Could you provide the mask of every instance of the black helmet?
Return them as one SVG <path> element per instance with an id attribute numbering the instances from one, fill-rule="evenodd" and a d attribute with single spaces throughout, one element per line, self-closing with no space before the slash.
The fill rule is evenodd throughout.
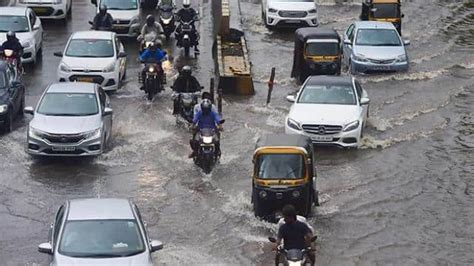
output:
<path id="1" fill-rule="evenodd" d="M 192 70 L 190 66 L 188 65 L 184 65 L 181 71 L 181 73 L 185 76 L 189 76 L 187 77 L 191 76 L 192 72 Z"/>
<path id="2" fill-rule="evenodd" d="M 150 27 L 154 25 L 155 21 L 155 17 L 152 15 L 148 15 L 146 18 L 146 24 Z"/>
<path id="3" fill-rule="evenodd" d="M 102 15 L 106 15 L 107 11 L 107 6 L 104 4 L 100 6 L 99 9 L 99 13 Z"/>
<path id="4" fill-rule="evenodd" d="M 204 92 L 202 93 L 202 97 L 203 101 L 205 99 L 211 100 L 212 103 L 212 96 L 210 92 Z"/>
<path id="5" fill-rule="evenodd" d="M 182 2 L 184 8 L 189 8 L 191 4 L 190 1 L 191 0 L 183 0 L 183 4 Z"/>
<path id="6" fill-rule="evenodd" d="M 211 110 L 212 106 L 212 105 L 209 99 L 204 99 L 201 104 L 201 110 L 203 114 L 209 114 Z"/>
<path id="7" fill-rule="evenodd" d="M 7 36 L 7 40 L 10 41 L 14 40 L 16 39 L 16 35 L 14 31 L 8 31 L 6 35 Z"/>

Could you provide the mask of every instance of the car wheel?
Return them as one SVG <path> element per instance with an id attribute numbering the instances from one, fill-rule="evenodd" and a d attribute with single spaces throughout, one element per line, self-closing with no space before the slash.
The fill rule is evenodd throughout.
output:
<path id="1" fill-rule="evenodd" d="M 351 61 L 349 61 L 348 69 L 348 73 L 352 75 L 356 74 L 355 73 L 355 70 L 353 66 Z"/>
<path id="2" fill-rule="evenodd" d="M 313 197 L 313 201 L 315 205 L 316 206 L 320 206 L 319 197 L 319 191 L 315 190 L 314 193 Z"/>
<path id="3" fill-rule="evenodd" d="M 25 103 L 25 99 L 24 96 L 21 102 L 20 107 L 17 113 L 17 115 L 22 116 L 23 116 L 24 112 Z"/>
<path id="4" fill-rule="evenodd" d="M 69 8 L 67 12 L 67 17 L 70 18 L 72 17 L 72 0 L 69 7 Z"/>
<path id="5" fill-rule="evenodd" d="M 127 71 L 125 67 L 124 72 L 122 78 L 122 80 L 125 80 L 127 75 Z"/>
<path id="6" fill-rule="evenodd" d="M 3 133 L 8 133 L 13 131 L 13 114 L 11 110 L 9 110 L 6 121 L 5 122 L 3 130 Z"/>

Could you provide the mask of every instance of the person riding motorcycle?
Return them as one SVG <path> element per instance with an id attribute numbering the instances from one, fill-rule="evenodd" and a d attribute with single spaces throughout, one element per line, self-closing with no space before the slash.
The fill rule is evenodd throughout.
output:
<path id="1" fill-rule="evenodd" d="M 183 0 L 183 8 L 180 9 L 176 14 L 178 21 L 188 22 L 192 21 L 191 25 L 192 29 L 192 36 L 190 36 L 191 39 L 194 46 L 194 48 L 195 52 L 199 53 L 198 44 L 199 46 L 198 38 L 198 34 L 195 26 L 194 23 L 198 16 L 198 14 L 195 9 L 191 8 L 191 5 L 190 0 Z M 177 35 L 180 35 L 182 30 L 181 29 L 181 24 L 177 27 L 176 31 Z"/>
<path id="2" fill-rule="evenodd" d="M 112 17 L 107 11 L 107 6 L 102 4 L 99 8 L 99 12 L 94 18 L 92 28 L 94 30 L 98 30 L 111 31 L 113 26 L 114 21 Z"/>
<path id="3" fill-rule="evenodd" d="M 158 6 L 170 6 L 174 8 L 176 7 L 175 1 L 173 0 L 160 0 L 158 4 Z"/>
<path id="4" fill-rule="evenodd" d="M 21 61 L 21 57 L 23 56 L 24 50 L 24 49 L 17 37 L 14 31 L 8 31 L 6 35 L 7 39 L 2 45 L 0 50 L 4 53 L 4 50 L 13 50 L 14 56 L 16 58 L 17 64 L 18 69 L 20 70 L 22 66 Z"/>
<path id="5" fill-rule="evenodd" d="M 148 15 L 146 18 L 146 22 L 144 26 L 142 27 L 140 35 L 136 39 L 140 42 L 144 39 L 146 35 L 154 33 L 157 39 L 164 34 L 163 28 L 160 23 L 159 23 L 155 21 L 155 17 L 152 15 Z"/>
<path id="6" fill-rule="evenodd" d="M 192 74 L 192 70 L 190 66 L 186 65 L 187 66 L 183 66 L 181 70 L 179 75 L 175 81 L 173 85 L 173 91 L 178 94 L 181 93 L 192 93 L 196 92 L 201 91 L 201 86 L 199 82 Z M 178 114 L 179 112 L 179 100 L 177 96 L 174 100 L 173 109 L 173 114 Z"/>
<path id="7" fill-rule="evenodd" d="M 196 104 L 193 109 L 193 113 L 195 114 L 201 110 L 201 104 L 203 100 L 208 99 L 210 101 L 211 101 L 212 106 L 211 108 L 213 112 L 218 112 L 218 111 L 216 107 L 213 103 L 213 101 L 211 93 L 207 92 L 203 92 L 201 98 L 201 102 Z"/>
<path id="8" fill-rule="evenodd" d="M 145 65 L 142 71 L 142 80 L 144 81 L 146 77 L 146 72 L 147 70 L 146 63 L 155 63 L 157 64 L 163 75 L 162 78 L 165 78 L 162 69 L 161 61 L 166 58 L 166 52 L 161 50 L 155 43 L 151 43 L 147 48 L 146 47 L 140 55 L 139 58 L 142 63 L 145 63 Z M 143 90 L 144 88 L 144 84 L 140 89 Z"/>
<path id="9" fill-rule="evenodd" d="M 279 250 L 283 240 L 283 247 L 285 250 L 298 249 L 302 250 L 309 246 L 311 247 L 307 254 L 308 257 L 311 261 L 311 265 L 314 265 L 315 261 L 314 245 L 309 241 L 313 236 L 312 230 L 306 223 L 302 222 L 297 219 L 296 209 L 291 205 L 287 205 L 283 207 L 282 212 L 284 220 L 284 223 L 280 225 L 278 232 L 277 240 L 273 249 L 278 251 L 275 258 L 275 265 L 279 265 L 280 259 L 280 254 Z"/>
<path id="10" fill-rule="evenodd" d="M 194 128 L 197 128 L 198 130 L 207 129 L 213 129 L 216 131 L 215 140 L 214 144 L 215 144 L 216 155 L 218 158 L 221 154 L 219 136 L 218 132 L 222 130 L 221 119 L 218 113 L 212 110 L 212 104 L 210 100 L 204 99 L 201 104 L 201 110 L 194 114 L 193 122 Z M 199 144 L 199 135 L 196 130 L 193 137 L 190 141 L 190 145 L 192 149 L 192 153 L 189 155 L 189 159 L 194 157 L 197 156 L 198 152 Z"/>

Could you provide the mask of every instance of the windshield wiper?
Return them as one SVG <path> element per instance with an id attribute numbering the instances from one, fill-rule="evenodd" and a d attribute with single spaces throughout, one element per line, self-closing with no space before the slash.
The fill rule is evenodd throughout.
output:
<path id="1" fill-rule="evenodd" d="M 82 114 L 78 114 L 62 113 L 54 113 L 50 114 L 45 114 L 43 115 L 50 116 L 82 116 Z"/>
<path id="2" fill-rule="evenodd" d="M 121 257 L 124 255 L 120 254 L 107 254 L 103 253 L 105 254 L 87 254 L 75 256 L 73 257 L 88 258 L 108 258 L 117 257 Z"/>
<path id="3" fill-rule="evenodd" d="M 136 255 L 141 253 L 145 251 L 143 250 L 139 250 L 141 251 L 134 251 L 129 253 L 123 254 L 122 253 L 122 257 L 127 257 Z"/>

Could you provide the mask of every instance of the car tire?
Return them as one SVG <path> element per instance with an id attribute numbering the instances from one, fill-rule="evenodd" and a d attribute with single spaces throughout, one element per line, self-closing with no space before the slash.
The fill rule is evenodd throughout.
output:
<path id="1" fill-rule="evenodd" d="M 354 75 L 355 74 L 354 69 L 354 68 L 351 61 L 349 61 L 348 68 L 348 72 L 350 75 Z"/>
<path id="2" fill-rule="evenodd" d="M 69 7 L 69 8 L 67 12 L 67 17 L 70 18 L 72 17 L 72 0 Z"/>
<path id="3" fill-rule="evenodd" d="M 7 118 L 4 124 L 3 131 L 4 134 L 9 133 L 13 131 L 13 114 L 11 110 L 9 110 L 8 113 Z"/>
<path id="4" fill-rule="evenodd" d="M 20 107 L 17 113 L 17 115 L 22 116 L 24 115 L 25 99 L 24 96 L 21 102 Z"/>

